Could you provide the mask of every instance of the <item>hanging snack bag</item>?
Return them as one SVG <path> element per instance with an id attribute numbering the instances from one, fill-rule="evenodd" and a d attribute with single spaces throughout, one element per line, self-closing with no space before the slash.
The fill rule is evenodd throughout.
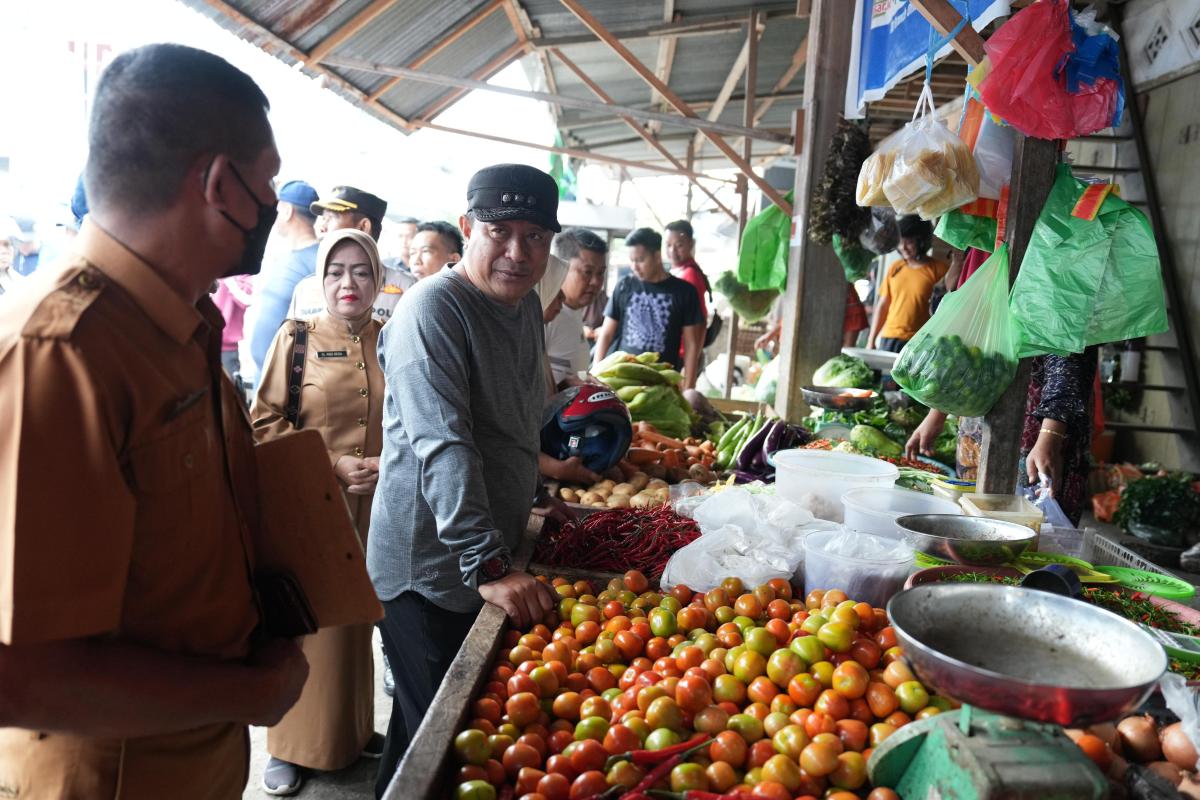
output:
<path id="1" fill-rule="evenodd" d="M 959 290 L 947 294 L 934 315 L 904 347 L 892 371 L 893 378 L 908 395 L 925 405 L 964 417 L 982 416 L 988 412 L 1011 382 L 1016 373 L 1018 345 L 1017 327 L 1009 306 L 1009 262 L 1007 245 L 1003 244 Z"/>
<path id="2" fill-rule="evenodd" d="M 896 144 L 896 155 L 890 173 L 883 183 L 884 194 L 898 215 L 919 214 L 923 219 L 930 220 L 977 198 L 979 189 L 979 174 L 974 158 L 968 147 L 935 116 L 931 88 L 925 83 L 911 122 L 901 131 Z"/>
<path id="3" fill-rule="evenodd" d="M 904 129 L 890 135 L 882 140 L 874 152 L 866 159 L 861 168 L 856 191 L 856 202 L 860 207 L 888 207 L 890 203 L 884 191 L 884 183 L 891 174 L 897 154 L 896 146 Z"/>

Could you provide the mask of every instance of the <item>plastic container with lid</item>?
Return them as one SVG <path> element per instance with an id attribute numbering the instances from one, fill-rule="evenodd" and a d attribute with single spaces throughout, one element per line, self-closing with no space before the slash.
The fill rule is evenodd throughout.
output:
<path id="1" fill-rule="evenodd" d="M 819 518 L 842 523 L 844 516 L 842 497 L 847 491 L 862 487 L 891 488 L 900 474 L 896 466 L 881 460 L 843 452 L 799 449 L 776 452 L 773 459 L 776 469 L 776 494 L 809 509 Z"/>
<path id="2" fill-rule="evenodd" d="M 976 481 L 960 480 L 945 477 L 932 479 L 931 484 L 933 492 L 936 496 L 951 500 L 957 503 L 965 496 L 974 493 L 976 488 Z"/>
<path id="3" fill-rule="evenodd" d="M 903 531 L 894 523 L 898 517 L 915 514 L 962 514 L 961 508 L 953 501 L 906 489 L 869 487 L 854 489 L 843 495 L 844 523 L 848 529 L 894 539 L 903 538 Z"/>
<path id="4" fill-rule="evenodd" d="M 1016 523 L 1030 528 L 1039 534 L 1045 514 L 1026 498 L 1018 495 L 988 494 L 976 494 L 965 495 L 959 502 L 967 516 L 983 517 Z"/>
<path id="5" fill-rule="evenodd" d="M 914 568 L 912 551 L 898 541 L 840 528 L 813 532 L 804 541 L 805 558 L 803 566 L 804 590 L 806 595 L 814 590 L 842 589 L 852 600 L 868 603 L 875 607 L 884 607 L 889 599 L 902 589 L 905 581 Z"/>

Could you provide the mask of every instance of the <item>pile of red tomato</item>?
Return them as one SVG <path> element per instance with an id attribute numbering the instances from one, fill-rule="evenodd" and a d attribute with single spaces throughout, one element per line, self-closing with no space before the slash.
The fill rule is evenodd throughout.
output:
<path id="1" fill-rule="evenodd" d="M 901 660 L 896 638 L 883 610 L 851 599 L 835 589 L 794 599 L 788 581 L 776 580 L 748 591 L 737 577 L 704 594 L 679 585 L 666 594 L 650 591 L 645 577 L 634 570 L 597 593 L 589 582 L 550 581 L 561 600 L 556 614 L 526 632 L 510 631 L 481 695 L 474 701 L 471 720 L 456 738 L 456 800 L 590 800 L 594 798 L 640 800 L 653 788 L 695 798 L 702 793 L 769 799 L 888 800 L 898 797 L 891 789 L 868 787 L 866 765 L 872 749 L 902 726 L 953 707 L 942 697 L 932 697 Z"/>

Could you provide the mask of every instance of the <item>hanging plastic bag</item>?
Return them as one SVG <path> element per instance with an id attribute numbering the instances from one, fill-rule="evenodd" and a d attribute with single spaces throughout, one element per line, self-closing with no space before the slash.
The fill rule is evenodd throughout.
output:
<path id="1" fill-rule="evenodd" d="M 901 132 L 896 144 L 896 154 L 891 171 L 883 183 L 884 194 L 898 215 L 919 214 L 923 219 L 930 220 L 977 198 L 979 187 L 979 176 L 974 157 L 961 139 L 936 118 L 930 86 L 925 83 L 912 120 Z"/>
<path id="2" fill-rule="evenodd" d="M 852 283 L 867 277 L 870 267 L 876 256 L 860 244 L 859 239 L 845 240 L 836 232 L 832 237 L 833 249 L 843 267 L 846 280 Z"/>
<path id="3" fill-rule="evenodd" d="M 767 289 L 782 290 L 786 283 L 787 267 L 791 230 L 791 218 L 776 205 L 771 205 L 748 221 L 744 230 L 738 256 L 737 278 L 743 285 L 754 291 Z M 793 195 L 790 191 L 786 196 L 787 201 L 792 203 Z"/>
<path id="4" fill-rule="evenodd" d="M 871 208 L 871 217 L 864 231 L 860 234 L 859 241 L 864 248 L 878 255 L 888 254 L 895 250 L 899 243 L 899 231 L 894 210 L 882 207 Z"/>
<path id="5" fill-rule="evenodd" d="M 881 141 L 872 154 L 866 160 L 861 167 L 856 192 L 856 201 L 859 206 L 888 207 L 890 203 L 884 191 L 883 185 L 892 171 L 898 152 L 898 147 L 904 128 L 891 134 Z"/>
<path id="6" fill-rule="evenodd" d="M 1004 187 L 1010 181 L 1015 150 L 1016 136 L 1015 129 L 997 122 L 989 114 L 985 114 L 978 135 L 975 140 L 972 150 L 978 169 L 980 178 L 979 197 L 998 200 Z"/>
<path id="7" fill-rule="evenodd" d="M 1141 212 L 1111 192 L 1102 200 L 1093 220 L 1077 208 L 1085 193 L 1097 191 L 1088 184 L 1073 177 L 1069 165 L 1060 165 L 1052 190 L 1035 226 L 1012 292 L 1011 304 L 1021 335 L 1021 357 L 1044 354 L 1064 355 L 1081 352 L 1088 346 L 1164 333 L 1168 328 L 1160 263 L 1154 235 Z"/>
<path id="8" fill-rule="evenodd" d="M 723 272 L 713 284 L 714 289 L 726 297 L 734 311 L 747 323 L 757 322 L 768 315 L 776 299 L 782 293 L 777 289 L 766 289 L 754 291 L 742 284 L 732 272 Z"/>
<path id="9" fill-rule="evenodd" d="M 1015 14 L 989 38 L 986 47 L 991 69 L 978 87 L 984 104 L 1025 135 L 1048 139 L 1068 139 L 1086 135 L 1120 123 L 1124 93 L 1117 67 L 1117 44 L 1108 31 L 1090 20 L 1090 26 L 1073 22 L 1066 0 L 1040 0 Z"/>
<path id="10" fill-rule="evenodd" d="M 958 208 L 942 215 L 935 229 L 934 235 L 954 248 L 960 250 L 971 248 L 992 252 L 995 245 L 997 230 L 997 223 L 996 219 L 968 214 Z"/>
<path id="11" fill-rule="evenodd" d="M 892 376 L 906 393 L 922 404 L 964 417 L 976 417 L 985 415 L 1011 382 L 1016 372 L 1018 341 L 1008 299 L 1009 262 L 1007 245 L 1003 245 L 957 290 L 946 295 L 935 314 L 904 347 L 892 371 Z"/>

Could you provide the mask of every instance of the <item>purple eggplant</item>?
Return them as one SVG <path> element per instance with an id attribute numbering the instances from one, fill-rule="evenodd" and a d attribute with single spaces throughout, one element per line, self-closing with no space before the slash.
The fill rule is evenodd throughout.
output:
<path id="1" fill-rule="evenodd" d="M 735 483 L 741 484 L 754 482 L 760 480 L 760 476 L 756 473 L 740 469 L 735 469 L 733 473 L 735 478 Z"/>
<path id="2" fill-rule="evenodd" d="M 762 461 L 766 466 L 769 456 L 781 449 L 784 438 L 788 430 L 788 426 L 786 422 L 782 420 L 776 420 L 771 426 L 771 428 L 767 436 L 764 440 L 761 451 Z"/>
<path id="3" fill-rule="evenodd" d="M 739 451 L 736 459 L 735 468 L 743 470 L 751 470 L 755 455 L 761 453 L 762 444 L 772 427 L 773 423 L 766 422 L 749 438 Z"/>

